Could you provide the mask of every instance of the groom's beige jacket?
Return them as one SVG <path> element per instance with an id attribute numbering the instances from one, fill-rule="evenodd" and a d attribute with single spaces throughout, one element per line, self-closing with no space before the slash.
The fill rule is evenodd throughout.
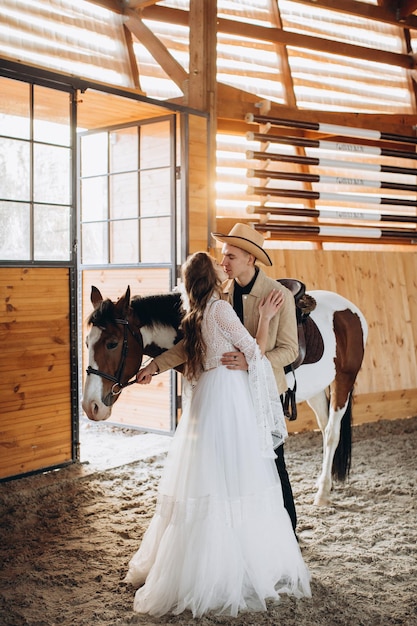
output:
<path id="1" fill-rule="evenodd" d="M 273 369 L 279 393 L 283 394 L 288 388 L 283 368 L 297 359 L 298 353 L 298 340 L 294 298 L 290 291 L 279 283 L 265 274 L 260 268 L 258 275 L 250 293 L 243 296 L 243 309 L 244 325 L 252 336 L 256 335 L 259 319 L 258 307 L 261 299 L 266 296 L 274 289 L 278 289 L 284 293 L 284 303 L 270 322 L 265 354 L 270 361 Z M 176 346 L 158 356 L 153 359 L 161 372 L 176 367 L 185 361 L 185 355 L 180 341 Z M 234 279 L 226 281 L 223 285 L 223 291 L 226 299 L 233 305 Z"/>

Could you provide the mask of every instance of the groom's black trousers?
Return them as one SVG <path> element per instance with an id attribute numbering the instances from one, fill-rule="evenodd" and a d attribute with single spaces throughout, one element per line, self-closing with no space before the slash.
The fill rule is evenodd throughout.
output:
<path id="1" fill-rule="evenodd" d="M 281 482 L 283 495 L 284 505 L 290 517 L 294 531 L 296 530 L 297 519 L 295 505 L 291 486 L 285 462 L 284 451 L 284 445 L 282 444 L 274 451 L 277 456 L 275 462 Z"/>

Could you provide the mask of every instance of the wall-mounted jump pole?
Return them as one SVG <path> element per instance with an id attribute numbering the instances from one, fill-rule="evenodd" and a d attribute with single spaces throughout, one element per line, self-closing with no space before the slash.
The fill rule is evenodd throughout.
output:
<path id="1" fill-rule="evenodd" d="M 261 125 L 260 132 L 246 132 L 247 141 L 260 142 L 260 150 L 247 150 L 246 159 L 259 161 L 259 167 L 248 167 L 247 177 L 255 180 L 255 185 L 246 188 L 249 195 L 258 197 L 259 205 L 248 205 L 247 212 L 252 215 L 258 214 L 260 221 L 254 228 L 281 239 L 344 240 L 348 239 L 401 243 L 417 243 L 417 167 L 402 166 L 403 160 L 410 161 L 409 165 L 417 165 L 417 137 L 346 126 L 272 117 L 265 115 L 270 109 L 269 102 L 257 106 L 261 115 L 249 113 L 244 117 L 247 123 Z M 395 207 L 409 207 L 412 214 L 381 212 L 371 209 L 372 205 L 376 207 L 383 205 Z M 298 205 L 309 202 L 310 206 L 279 206 L 280 198 Z M 296 182 L 298 188 L 277 186 L 275 181 Z M 390 229 L 377 227 L 378 222 L 390 222 L 394 225 Z M 286 171 L 279 163 L 296 165 L 291 171 Z M 292 154 L 283 149 L 278 152 L 280 145 L 293 147 Z M 312 149 L 317 156 L 306 156 L 304 149 Z M 378 190 L 389 190 L 396 193 L 382 195 Z M 311 218 L 312 223 L 301 223 L 300 218 Z M 327 139 L 310 137 L 318 132 Z M 349 208 L 338 208 L 338 204 L 347 204 Z M 322 203 L 324 207 L 314 207 L 315 202 Z M 285 128 L 291 128 L 296 131 L 290 134 Z M 327 220 L 327 224 L 317 224 L 321 220 Z M 358 209 L 361 204 L 371 208 Z M 331 170 L 340 170 L 340 175 Z M 299 218 L 291 221 L 287 217 Z M 360 226 L 359 221 L 368 223 Z"/>
<path id="2" fill-rule="evenodd" d="M 344 152 L 352 154 L 379 156 L 412 159 L 417 160 L 417 152 L 383 148 L 364 144 L 347 143 L 338 141 L 316 140 L 291 136 L 282 136 L 251 132 L 247 132 L 246 137 L 248 141 L 258 141 L 268 145 L 265 149 L 271 144 L 291 145 L 297 147 L 306 147 L 329 151 Z"/>
<path id="3" fill-rule="evenodd" d="M 273 233 L 278 234 L 283 238 L 290 238 L 307 239 L 312 236 L 327 238 L 339 238 L 370 239 L 378 239 L 391 242 L 400 243 L 417 243 L 417 231 L 406 231 L 358 227 L 319 226 L 299 224 L 301 225 L 292 225 L 286 224 L 282 225 L 274 224 L 255 224 L 255 229 L 264 233 L 267 238 L 270 238 Z"/>
<path id="4" fill-rule="evenodd" d="M 392 173 L 417 176 L 417 169 L 413 168 L 408 168 L 369 163 L 364 163 L 334 160 L 330 159 L 324 159 L 313 157 L 307 157 L 285 154 L 270 153 L 253 151 L 249 150 L 246 154 L 247 159 L 266 161 L 266 165 L 270 162 L 284 162 L 302 165 L 321 166 L 329 168 L 354 169 L 371 171 L 385 173 Z"/>
<path id="5" fill-rule="evenodd" d="M 413 223 L 417 224 L 417 215 L 405 215 L 380 213 L 375 211 L 371 212 L 367 212 L 356 210 L 317 209 L 280 207 L 268 206 L 269 207 L 250 205 L 247 208 L 247 213 L 251 214 L 287 216 L 345 220 L 377 221 L 384 222 Z"/>
<path id="6" fill-rule="evenodd" d="M 366 187 L 378 189 L 386 189 L 401 190 L 413 192 L 417 192 L 417 185 L 405 184 L 385 181 L 369 180 L 356 177 L 345 177 L 323 176 L 315 174 L 310 174 L 276 171 L 271 171 L 263 169 L 251 169 L 247 171 L 247 177 L 251 178 L 266 179 L 266 181 L 273 180 L 284 180 L 306 182 L 322 183 L 332 185 L 344 185 Z"/>
<path id="7" fill-rule="evenodd" d="M 353 137 L 379 141 L 381 140 L 408 143 L 417 145 L 417 137 L 405 136 L 397 134 L 385 133 L 381 131 L 327 124 L 294 120 L 290 120 L 279 118 L 273 118 L 265 116 L 248 113 L 245 117 L 246 123 L 267 124 L 271 126 L 281 126 L 313 131 L 319 132 L 323 134 L 348 136 Z"/>
<path id="8" fill-rule="evenodd" d="M 278 197 L 320 200 L 353 204 L 363 203 L 366 204 L 385 205 L 404 206 L 417 207 L 417 201 L 399 198 L 374 196 L 341 194 L 335 193 L 300 190 L 260 187 L 248 187 L 248 192 L 250 195 L 265 196 L 269 199 Z"/>

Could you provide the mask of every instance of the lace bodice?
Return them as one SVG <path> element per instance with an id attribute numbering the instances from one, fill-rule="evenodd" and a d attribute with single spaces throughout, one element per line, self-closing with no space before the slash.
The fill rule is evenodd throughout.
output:
<path id="1" fill-rule="evenodd" d="M 237 315 L 229 303 L 223 300 L 211 298 L 204 314 L 202 329 L 204 339 L 207 347 L 205 360 L 203 365 L 205 370 L 221 365 L 220 359 L 225 352 L 232 351 L 238 349 L 245 354 L 246 359 L 248 363 L 254 358 L 256 352 L 260 353 L 260 349 L 256 341 L 249 333 L 240 321 Z"/>
<path id="2" fill-rule="evenodd" d="M 287 435 L 287 429 L 281 403 L 271 365 L 267 358 L 263 356 L 255 338 L 253 338 L 240 321 L 232 306 L 227 302 L 213 297 L 209 302 L 204 314 L 202 326 L 203 335 L 206 345 L 206 353 L 203 365 L 205 370 L 220 366 L 222 354 L 237 349 L 244 353 L 248 364 L 249 384 L 255 410 L 261 447 L 263 455 L 274 458 L 272 432 L 278 445 L 283 442 Z"/>

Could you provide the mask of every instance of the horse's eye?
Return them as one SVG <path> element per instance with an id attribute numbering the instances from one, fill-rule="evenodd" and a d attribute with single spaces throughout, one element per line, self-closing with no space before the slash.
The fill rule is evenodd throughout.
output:
<path id="1" fill-rule="evenodd" d="M 88 349 L 89 345 L 88 336 L 87 338 L 86 336 L 85 343 L 85 344 Z"/>
<path id="2" fill-rule="evenodd" d="M 118 342 L 116 342 L 112 341 L 114 342 L 109 342 L 106 344 L 106 348 L 109 350 L 113 350 L 118 346 Z"/>

